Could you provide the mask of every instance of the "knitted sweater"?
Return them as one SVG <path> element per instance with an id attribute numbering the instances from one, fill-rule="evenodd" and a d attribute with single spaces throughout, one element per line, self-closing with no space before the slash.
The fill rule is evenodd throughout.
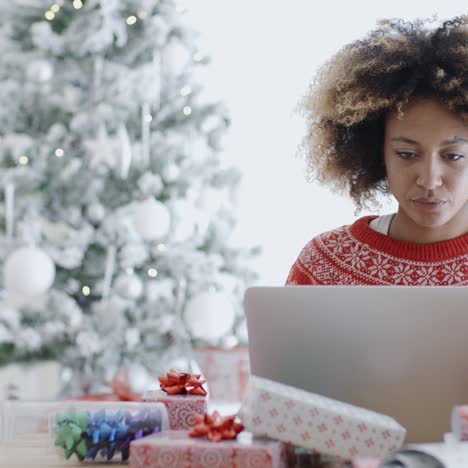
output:
<path id="1" fill-rule="evenodd" d="M 468 285 L 468 233 L 453 239 L 427 244 L 421 244 L 395 239 L 374 230 L 369 226 L 369 222 L 377 216 L 365 216 L 348 225 L 321 234 L 308 242 L 291 268 L 286 283 L 288 285 L 386 285 L 457 286 Z"/>

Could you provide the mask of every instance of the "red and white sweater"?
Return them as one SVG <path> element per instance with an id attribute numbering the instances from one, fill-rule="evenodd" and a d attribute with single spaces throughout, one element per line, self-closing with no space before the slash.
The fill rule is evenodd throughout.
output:
<path id="1" fill-rule="evenodd" d="M 459 286 L 468 285 L 468 234 L 452 239 L 429 244 L 419 244 L 392 238 L 371 228 L 368 223 L 377 216 L 365 216 L 348 225 L 323 233 L 311 240 L 303 249 L 289 272 L 286 285 L 382 285 Z"/>

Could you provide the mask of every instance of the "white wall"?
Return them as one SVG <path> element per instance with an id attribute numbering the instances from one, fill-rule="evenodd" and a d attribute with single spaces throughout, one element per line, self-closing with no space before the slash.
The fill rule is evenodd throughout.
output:
<path id="1" fill-rule="evenodd" d="M 436 12 L 442 20 L 464 13 L 461 0 L 391 1 L 381 2 L 293 0 L 286 2 L 270 0 L 193 0 L 180 3 L 188 8 L 188 18 L 193 26 L 200 31 L 200 45 L 213 61 L 206 71 L 205 82 L 213 96 L 222 99 L 230 110 L 232 126 L 225 140 L 225 157 L 237 163 L 244 173 L 239 195 L 239 222 L 231 240 L 237 244 L 262 244 L 264 253 L 257 263 L 262 285 L 283 285 L 289 269 L 301 249 L 309 239 L 325 230 L 354 222 L 354 208 L 350 200 L 332 194 L 325 188 L 305 181 L 304 162 L 294 156 L 303 132 L 303 121 L 292 112 L 318 66 L 345 44 L 362 36 L 373 27 L 378 18 L 403 18 L 430 17 Z M 390 200 L 383 212 L 395 212 L 396 204 Z"/>

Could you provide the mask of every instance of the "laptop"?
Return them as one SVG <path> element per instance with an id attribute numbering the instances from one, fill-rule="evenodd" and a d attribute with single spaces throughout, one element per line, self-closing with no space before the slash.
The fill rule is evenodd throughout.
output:
<path id="1" fill-rule="evenodd" d="M 287 286 L 283 287 L 253 287 L 246 290 L 245 307 L 248 328 L 250 361 L 252 374 L 301 388 L 311 392 L 383 413 L 394 418 L 407 429 L 407 443 L 443 441 L 444 434 L 450 431 L 450 419 L 453 406 L 468 403 L 468 287 L 342 286 Z"/>

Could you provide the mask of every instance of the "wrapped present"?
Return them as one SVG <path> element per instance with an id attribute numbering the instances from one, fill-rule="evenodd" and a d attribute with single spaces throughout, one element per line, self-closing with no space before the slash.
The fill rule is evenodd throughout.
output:
<path id="1" fill-rule="evenodd" d="M 191 375 L 179 372 L 175 370 L 170 370 L 167 375 L 159 378 L 161 389 L 148 391 L 143 394 L 141 398 L 143 402 L 161 402 L 166 406 L 169 418 L 169 426 L 171 430 L 187 430 L 193 427 L 195 423 L 194 415 L 198 415 L 203 416 L 207 410 L 207 405 L 206 392 L 203 387 L 204 380 L 200 380 L 200 375 Z"/>
<path id="2" fill-rule="evenodd" d="M 242 422 L 249 431 L 259 435 L 264 435 L 305 448 L 317 450 L 318 452 L 347 459 L 358 456 L 379 457 L 400 447 L 404 441 L 406 430 L 393 419 L 375 412 L 308 392 L 294 387 L 251 375 L 239 414 Z"/>
<path id="3" fill-rule="evenodd" d="M 146 405 L 142 404 L 137 405 L 107 404 L 98 403 L 92 406 L 72 404 L 66 411 L 58 412 L 51 416 L 50 427 L 55 439 L 55 445 L 62 448 L 67 459 L 75 454 L 80 461 L 89 460 L 93 461 L 100 460 L 110 461 L 117 457 L 122 461 L 127 460 L 129 456 L 130 442 L 160 432 L 168 428 L 167 411 L 163 404 Z"/>
<path id="4" fill-rule="evenodd" d="M 104 401 L 100 402 L 78 401 L 53 401 L 47 402 L 5 401 L 0 406 L 0 466 L 30 466 L 36 463 L 46 466 L 63 466 L 66 458 L 70 464 L 92 463 L 101 461 L 119 463 L 128 459 L 131 441 L 168 429 L 168 417 L 166 407 L 160 403 L 151 404 L 145 403 Z"/>
<path id="5" fill-rule="evenodd" d="M 359 457 L 352 459 L 352 460 L 350 464 L 350 468 L 379 468 L 380 461 L 378 458 L 366 457 Z"/>
<path id="6" fill-rule="evenodd" d="M 240 402 L 243 397 L 250 373 L 250 369 L 248 349 L 243 347 L 237 347 L 229 350 L 212 347 L 194 349 L 195 358 L 201 369 L 209 384 L 209 394 L 211 400 L 221 400 L 231 402 Z"/>
<path id="7" fill-rule="evenodd" d="M 451 418 L 451 429 L 453 434 L 458 441 L 464 441 L 468 440 L 468 405 L 462 405 L 453 407 Z"/>
<path id="8" fill-rule="evenodd" d="M 190 437 L 185 431 L 169 431 L 132 442 L 130 450 L 129 467 L 134 468 L 150 467 L 155 468 L 204 468 L 208 467 L 225 468 L 241 467 L 246 468 L 283 468 L 287 467 L 285 447 L 283 443 L 264 438 L 258 438 L 249 433 L 245 432 L 238 435 L 236 440 L 223 440 L 219 442 L 213 442 L 209 440 Z"/>

